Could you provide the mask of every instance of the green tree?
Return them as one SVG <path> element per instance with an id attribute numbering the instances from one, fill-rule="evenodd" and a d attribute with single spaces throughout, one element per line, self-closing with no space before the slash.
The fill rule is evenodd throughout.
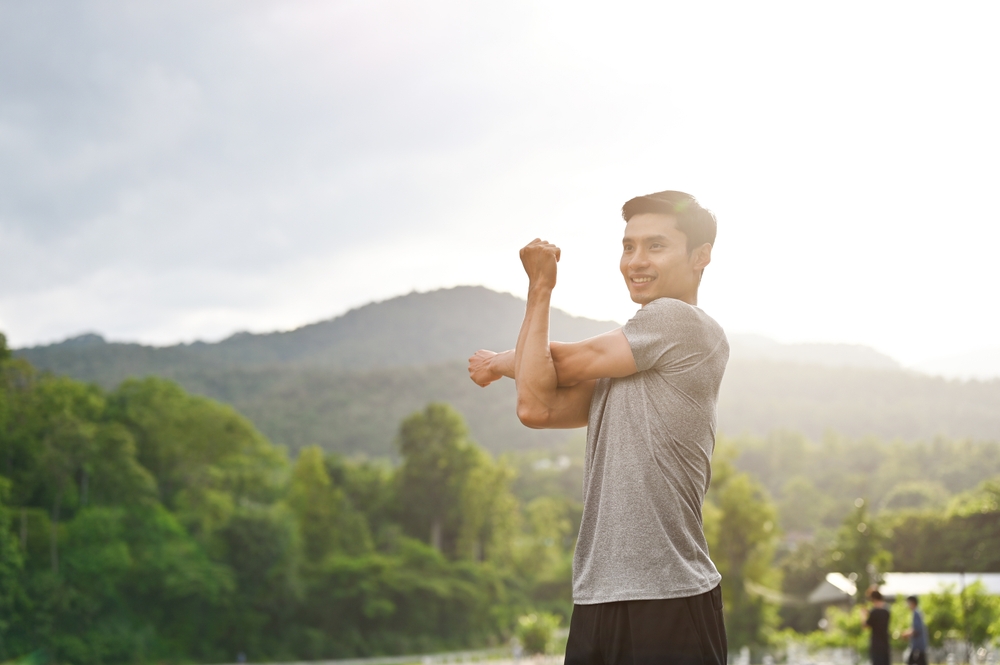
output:
<path id="1" fill-rule="evenodd" d="M 1000 600 L 988 593 L 985 586 L 981 582 L 977 581 L 960 590 L 951 587 L 926 595 L 922 600 L 921 605 L 925 615 L 930 645 L 941 647 L 946 640 L 965 642 L 974 648 L 985 644 L 999 635 L 994 632 L 996 619 L 1000 612 Z"/>
<path id="2" fill-rule="evenodd" d="M 13 624 L 21 623 L 17 620 L 17 615 L 23 611 L 24 597 L 24 590 L 22 586 L 23 562 L 21 546 L 11 528 L 10 512 L 7 503 L 11 483 L 7 479 L 0 477 L 0 659 L 9 660 L 27 651 L 23 638 L 12 631 Z M 0 361 L 5 350 L 5 341 L 0 334 Z"/>
<path id="3" fill-rule="evenodd" d="M 325 458 L 327 471 L 332 483 L 343 491 L 345 499 L 350 509 L 359 513 L 363 516 L 371 534 L 380 538 L 383 534 L 396 528 L 395 520 L 398 516 L 397 489 L 395 470 L 386 460 L 353 460 L 349 461 L 340 455 L 332 454 Z"/>
<path id="4" fill-rule="evenodd" d="M 803 475 L 790 477 L 781 487 L 780 492 L 781 498 L 778 505 L 779 522 L 783 530 L 788 532 L 809 533 L 813 532 L 830 511 L 832 502 L 829 496 L 811 480 Z"/>
<path id="5" fill-rule="evenodd" d="M 827 647 L 852 649 L 859 655 L 864 653 L 868 649 L 869 638 L 864 626 L 864 622 L 861 615 L 861 605 L 845 609 L 830 606 L 826 613 L 826 625 L 825 629 L 812 632 L 807 637 L 807 641 L 813 648 L 823 648 Z"/>
<path id="6" fill-rule="evenodd" d="M 512 559 L 512 546 L 513 536 L 518 524 L 518 504 L 509 491 L 509 486 L 514 472 L 503 463 L 495 463 L 485 452 L 480 450 L 473 466 L 462 484 L 460 520 L 456 551 L 459 556 L 476 561 L 499 561 L 510 563 Z"/>
<path id="7" fill-rule="evenodd" d="M 424 411 L 413 414 L 402 423 L 398 443 L 404 461 L 398 472 L 400 515 L 408 533 L 427 542 L 450 558 L 468 558 L 478 560 L 492 556 L 510 535 L 516 505 L 508 490 L 510 471 L 497 465 L 468 438 L 468 431 L 460 415 L 447 404 L 431 403 Z"/>
<path id="8" fill-rule="evenodd" d="M 396 540 L 391 552 L 369 554 L 361 557 L 333 556 L 326 559 L 304 606 L 308 612 L 302 619 L 315 629 L 316 646 L 308 653 L 310 657 L 347 657 L 385 653 L 415 653 L 465 647 L 494 638 L 501 632 L 506 615 L 496 610 L 510 605 L 510 599 L 504 596 L 505 581 L 493 567 L 463 560 L 450 561 L 442 553 L 422 542 L 403 536 Z"/>
<path id="9" fill-rule="evenodd" d="M 887 537 L 880 524 L 869 512 L 868 501 L 859 497 L 854 504 L 854 508 L 843 521 L 837 533 L 832 558 L 835 570 L 848 576 L 855 581 L 857 589 L 856 599 L 860 602 L 869 586 L 881 584 L 880 573 L 889 569 L 892 564 L 892 556 L 884 547 Z"/>
<path id="10" fill-rule="evenodd" d="M 746 474 L 733 471 L 723 453 L 715 464 L 715 478 L 705 510 L 706 530 L 713 558 L 723 577 L 723 591 L 727 613 L 726 622 L 729 640 L 735 647 L 766 643 L 778 620 L 774 590 L 780 588 L 780 580 L 773 563 L 778 534 L 776 511 L 765 489 Z"/>
<path id="11" fill-rule="evenodd" d="M 322 451 L 316 446 L 302 449 L 293 468 L 286 500 L 297 521 L 302 536 L 304 552 L 309 563 L 317 563 L 329 554 L 344 552 L 359 554 L 372 550 L 371 536 L 362 515 L 351 510 L 347 504 L 342 490 L 333 484 L 328 474 Z"/>
<path id="12" fill-rule="evenodd" d="M 45 416 L 45 424 L 41 434 L 40 468 L 44 476 L 44 485 L 49 490 L 51 505 L 50 553 L 52 570 L 58 575 L 59 569 L 58 535 L 62 511 L 69 493 L 74 504 L 83 505 L 87 504 L 91 461 L 94 456 L 94 440 L 97 429 L 97 422 L 103 414 L 105 403 L 99 389 L 65 378 L 50 378 L 38 383 L 40 406 Z"/>
<path id="13" fill-rule="evenodd" d="M 154 476 L 160 500 L 200 537 L 208 538 L 213 531 L 225 525 L 239 504 L 246 501 L 271 503 L 276 499 L 288 466 L 281 451 L 269 443 L 250 423 L 231 408 L 201 397 L 187 394 L 176 384 L 160 379 L 126 380 L 109 398 L 109 418 L 123 424 L 134 437 L 137 461 Z"/>
<path id="14" fill-rule="evenodd" d="M 239 606 L 235 594 L 238 584 L 232 566 L 211 559 L 205 547 L 189 534 L 176 517 L 157 502 L 144 502 L 129 506 L 122 516 L 121 532 L 128 545 L 132 564 L 119 597 L 128 602 L 129 612 L 142 618 L 141 642 L 130 661 L 189 658 L 219 662 L 231 657 L 232 651 L 221 649 L 230 630 L 229 618 Z"/>
<path id="15" fill-rule="evenodd" d="M 215 538 L 222 546 L 222 559 L 232 572 L 235 589 L 222 622 L 224 629 L 218 641 L 227 648 L 224 653 L 234 654 L 239 652 L 254 653 L 260 657 L 280 654 L 282 650 L 282 636 L 287 635 L 292 626 L 304 592 L 301 581 L 299 548 L 294 516 L 280 505 L 264 506 L 251 504 L 239 508 L 225 526 L 220 528 Z"/>

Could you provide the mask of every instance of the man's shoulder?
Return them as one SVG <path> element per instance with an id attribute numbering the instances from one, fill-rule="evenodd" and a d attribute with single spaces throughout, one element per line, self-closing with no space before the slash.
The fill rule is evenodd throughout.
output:
<path id="1" fill-rule="evenodd" d="M 651 301 L 644 306 L 642 310 L 653 311 L 668 311 L 677 312 L 681 314 L 694 313 L 698 308 L 688 303 L 678 299 L 669 297 L 662 297 Z"/>
<path id="2" fill-rule="evenodd" d="M 715 340 L 726 339 L 724 331 L 720 324 L 703 310 L 696 306 L 677 299 L 663 297 L 650 302 L 637 313 L 637 318 L 641 315 L 646 318 L 649 323 L 660 322 L 679 332 L 683 332 L 698 338 Z"/>

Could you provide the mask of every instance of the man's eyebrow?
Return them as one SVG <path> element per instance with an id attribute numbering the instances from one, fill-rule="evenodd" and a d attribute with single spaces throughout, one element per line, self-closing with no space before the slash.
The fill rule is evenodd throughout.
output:
<path id="1" fill-rule="evenodd" d="M 648 241 L 668 241 L 668 236 L 661 234 L 655 234 L 657 235 L 645 236 L 638 239 L 628 236 L 623 237 L 623 243 L 627 242 Z"/>

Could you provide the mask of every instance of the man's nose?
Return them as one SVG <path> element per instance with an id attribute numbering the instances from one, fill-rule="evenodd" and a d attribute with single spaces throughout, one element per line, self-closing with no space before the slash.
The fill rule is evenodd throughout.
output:
<path id="1" fill-rule="evenodd" d="M 633 268 L 637 268 L 642 267 L 648 264 L 648 257 L 645 251 L 639 250 L 634 252 L 629 262 L 629 266 Z"/>

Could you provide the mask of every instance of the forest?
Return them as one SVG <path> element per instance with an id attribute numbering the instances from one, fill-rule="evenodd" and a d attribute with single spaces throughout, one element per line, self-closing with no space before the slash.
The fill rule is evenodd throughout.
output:
<path id="1" fill-rule="evenodd" d="M 0 336 L 0 662 L 33 654 L 36 660 L 64 663 L 233 662 L 240 652 L 255 662 L 419 653 L 502 644 L 532 615 L 565 626 L 569 614 L 571 557 L 581 512 L 582 436 L 548 447 L 493 456 L 474 441 L 460 411 L 442 402 L 427 403 L 395 422 L 392 457 L 347 457 L 305 444 L 293 453 L 272 443 L 232 407 L 192 393 L 164 378 L 129 379 L 110 389 L 35 369 L 26 359 L 13 357 Z M 704 515 L 711 551 L 722 573 L 730 646 L 763 648 L 796 633 L 815 642 L 860 640 L 856 620 L 836 615 L 834 630 L 818 631 L 819 610 L 803 600 L 828 571 L 868 578 L 874 571 L 1000 571 L 1000 443 L 941 438 L 910 442 L 829 434 L 816 440 L 787 430 L 764 436 L 719 437 Z M 1000 627 L 985 621 L 983 635 L 994 636 Z M 947 611 L 935 618 L 947 636 Z"/>

